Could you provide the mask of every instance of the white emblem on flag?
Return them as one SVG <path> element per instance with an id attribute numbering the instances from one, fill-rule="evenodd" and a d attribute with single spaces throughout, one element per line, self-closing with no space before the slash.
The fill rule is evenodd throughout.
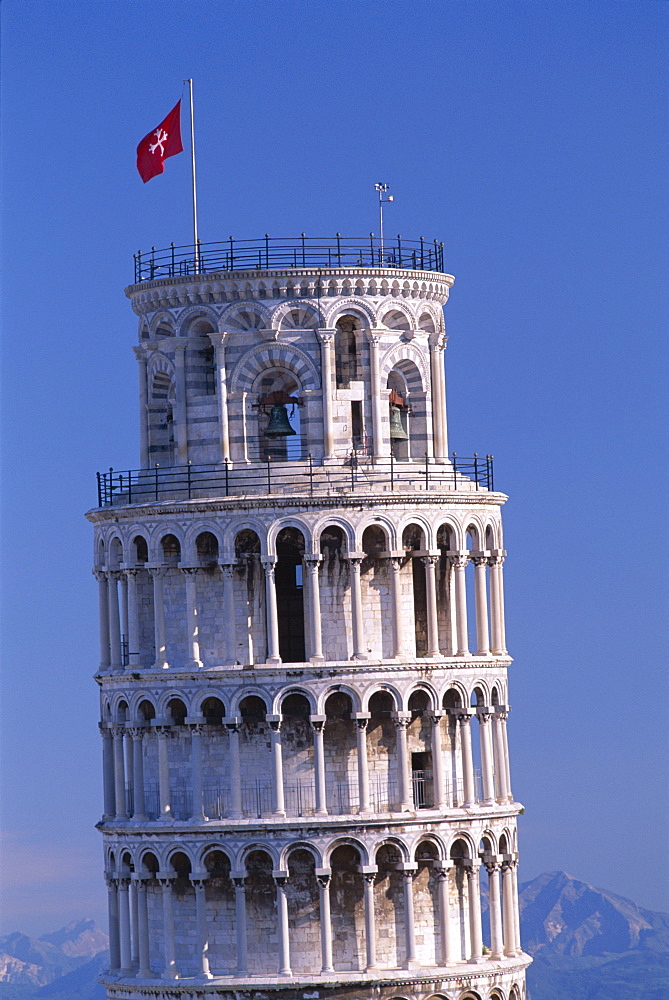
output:
<path id="1" fill-rule="evenodd" d="M 148 145 L 150 153 L 154 153 L 159 146 L 160 148 L 160 155 L 165 156 L 164 144 L 168 137 L 168 133 L 158 127 L 154 134 L 157 138 L 157 143 Z"/>

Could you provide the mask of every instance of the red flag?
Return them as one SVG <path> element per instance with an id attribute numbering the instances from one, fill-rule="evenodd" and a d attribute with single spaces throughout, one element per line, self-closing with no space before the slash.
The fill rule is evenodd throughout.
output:
<path id="1" fill-rule="evenodd" d="M 142 139 L 137 148 L 137 168 L 142 178 L 145 183 L 153 177 L 164 172 L 164 160 L 183 151 L 181 137 L 180 120 L 181 100 L 159 125 Z"/>

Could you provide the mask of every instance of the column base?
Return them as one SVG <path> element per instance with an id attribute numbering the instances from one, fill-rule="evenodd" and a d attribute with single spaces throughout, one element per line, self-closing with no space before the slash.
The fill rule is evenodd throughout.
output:
<path id="1" fill-rule="evenodd" d="M 309 661 L 313 664 L 321 664 L 325 662 L 325 657 L 320 654 L 316 655 L 310 657 Z"/>
<path id="2" fill-rule="evenodd" d="M 151 969 L 147 969 L 143 970 L 139 969 L 136 974 L 136 978 L 141 979 L 151 979 L 155 977 L 154 973 Z"/>
<path id="3" fill-rule="evenodd" d="M 160 978 L 164 980 L 176 980 L 180 978 L 178 971 L 172 972 L 166 972 L 162 973 Z"/>
<path id="4" fill-rule="evenodd" d="M 278 665 L 282 663 L 281 657 L 268 657 L 265 662 L 268 665 L 274 665 L 272 666 Z"/>
<path id="5" fill-rule="evenodd" d="M 204 667 L 203 661 L 199 660 L 192 659 L 192 660 L 187 661 L 187 669 L 194 670 L 198 670 Z"/>

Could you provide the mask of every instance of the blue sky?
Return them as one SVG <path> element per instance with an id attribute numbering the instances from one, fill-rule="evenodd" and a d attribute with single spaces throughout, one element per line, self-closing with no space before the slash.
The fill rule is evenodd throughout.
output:
<path id="1" fill-rule="evenodd" d="M 661 496 L 666 485 L 666 295 L 659 282 L 667 257 L 666 147 L 661 144 L 667 109 L 667 4 L 656 2 L 376 2 L 197 2 L 53 2 L 6 0 L 2 3 L 3 253 L 3 581 L 2 810 L 4 882 L 1 930 L 41 933 L 82 914 L 104 919 L 105 895 L 95 823 L 101 811 L 101 772 L 96 693 L 97 618 L 90 529 L 82 514 L 95 503 L 95 470 L 137 466 L 136 322 L 122 289 L 132 281 L 132 252 L 190 240 L 188 157 L 170 159 L 165 174 L 143 186 L 133 164 L 136 144 L 176 104 L 185 76 L 195 79 L 201 238 L 365 234 L 377 228 L 375 180 L 388 182 L 395 200 L 386 212 L 386 233 L 444 240 L 446 267 L 457 279 L 447 310 L 449 420 L 453 450 L 495 454 L 496 485 L 510 495 L 505 517 L 508 637 L 512 654 L 510 731 L 514 791 L 527 808 L 520 827 L 523 879 L 556 867 L 654 908 L 669 908 L 659 845 L 666 841 L 666 547 Z"/>

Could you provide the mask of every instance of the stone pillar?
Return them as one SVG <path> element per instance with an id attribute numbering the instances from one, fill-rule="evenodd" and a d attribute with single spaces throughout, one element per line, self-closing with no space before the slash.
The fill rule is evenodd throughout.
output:
<path id="1" fill-rule="evenodd" d="M 139 967 L 139 939 L 138 916 L 138 899 L 136 882 L 131 877 L 130 892 L 131 916 L 132 935 L 131 940 L 131 954 L 132 968 L 136 971 Z"/>
<path id="2" fill-rule="evenodd" d="M 517 951 L 515 926 L 514 883 L 514 862 L 506 858 L 502 865 L 502 899 L 503 921 L 503 945 L 504 955 L 508 957 L 514 957 Z"/>
<path id="3" fill-rule="evenodd" d="M 105 874 L 105 880 L 107 885 L 108 895 L 108 920 L 109 940 L 110 962 L 110 972 L 114 973 L 118 973 L 121 967 L 118 887 L 118 882 L 117 878 L 109 874 Z"/>
<path id="4" fill-rule="evenodd" d="M 112 730 L 114 745 L 114 777 L 115 799 L 115 815 L 117 819 L 127 819 L 127 813 L 125 779 L 124 746 L 124 734 L 125 730 L 123 724 L 119 724 L 114 726 Z"/>
<path id="5" fill-rule="evenodd" d="M 99 668 L 100 672 L 105 672 L 109 670 L 111 662 L 110 655 L 110 636 L 108 582 L 106 573 L 101 571 L 94 571 L 95 578 L 98 582 L 99 633 L 100 643 L 100 664 Z"/>
<path id="6" fill-rule="evenodd" d="M 496 799 L 499 804 L 506 803 L 509 799 L 507 784 L 504 738 L 502 727 L 502 719 L 507 718 L 503 706 L 495 706 L 492 718 L 492 728 L 495 766 L 494 770 L 496 790 Z"/>
<path id="7" fill-rule="evenodd" d="M 277 664 L 281 662 L 279 650 L 279 637 L 275 577 L 276 558 L 272 556 L 260 558 L 264 567 L 266 582 L 266 624 L 267 646 L 267 662 Z"/>
<path id="8" fill-rule="evenodd" d="M 391 580 L 392 616 L 393 638 L 393 654 L 394 658 L 400 658 L 404 652 L 403 615 L 401 592 L 401 578 L 400 574 L 404 556 L 392 552 L 390 556 Z"/>
<path id="9" fill-rule="evenodd" d="M 450 900 L 449 895 L 451 866 L 442 861 L 441 867 L 437 869 L 438 885 L 438 905 L 442 964 L 449 966 L 454 964 L 460 960 L 460 956 L 456 948 L 456 943 L 451 923 Z"/>
<path id="10" fill-rule="evenodd" d="M 198 571 L 198 567 L 182 567 L 182 572 L 185 577 L 186 617 L 187 629 L 187 668 L 192 669 L 198 669 L 203 666 L 200 655 L 197 598 L 197 587 L 196 580 Z"/>
<path id="11" fill-rule="evenodd" d="M 517 854 L 512 866 L 512 879 L 513 891 L 512 895 L 514 927 L 514 932 L 516 951 L 516 955 L 522 955 L 520 927 L 519 895 L 518 892 L 518 864 Z"/>
<path id="12" fill-rule="evenodd" d="M 460 804 L 465 808 L 470 808 L 476 803 L 476 798 L 471 738 L 470 712 L 461 709 L 456 716 L 460 726 L 463 778 L 463 787 L 464 801 Z"/>
<path id="13" fill-rule="evenodd" d="M 236 942 L 237 964 L 236 973 L 238 977 L 246 977 L 248 973 L 247 944 L 246 914 L 245 879 L 243 875 L 233 875 L 231 875 L 235 890 L 236 936 Z"/>
<path id="14" fill-rule="evenodd" d="M 135 346 L 134 350 L 138 364 L 139 411 L 140 455 L 140 469 L 149 469 L 149 444 L 148 421 L 148 395 L 146 355 L 143 349 Z"/>
<path id="15" fill-rule="evenodd" d="M 133 819 L 138 822 L 145 822 L 147 818 L 146 814 L 144 781 L 143 750 L 144 727 L 136 724 L 126 724 L 127 736 L 132 739 L 133 749 Z"/>
<path id="16" fill-rule="evenodd" d="M 473 964 L 480 962 L 483 956 L 482 947 L 482 927 L 479 882 L 479 865 L 471 862 L 466 867 L 468 890 L 468 897 L 470 940 L 470 956 L 468 961 Z"/>
<path id="17" fill-rule="evenodd" d="M 322 556 L 305 556 L 304 561 L 306 565 L 308 574 L 309 614 L 310 622 L 311 653 L 310 658 L 311 662 L 323 662 L 320 597 L 319 574 L 319 567 L 322 560 Z"/>
<path id="18" fill-rule="evenodd" d="M 483 805 L 488 806 L 492 805 L 495 800 L 491 723 L 491 714 L 484 710 L 478 710 L 477 715 L 479 723 L 479 730 L 482 772 L 483 796 Z"/>
<path id="19" fill-rule="evenodd" d="M 241 724 L 241 720 L 235 717 L 230 719 L 225 723 L 229 738 L 229 773 L 231 800 L 231 819 L 241 819 L 243 815 L 243 809 L 241 787 L 241 774 L 239 737 Z"/>
<path id="20" fill-rule="evenodd" d="M 206 914 L 205 886 L 209 873 L 202 873 L 191 873 L 190 880 L 195 892 L 196 914 L 196 955 L 198 967 L 198 978 L 207 979 L 212 979 L 213 977 L 210 971 L 208 955 L 209 947 L 209 939 Z"/>
<path id="21" fill-rule="evenodd" d="M 166 571 L 166 567 L 160 566 L 149 569 L 153 582 L 154 620 L 155 650 L 155 658 L 154 669 L 159 670 L 169 667 L 166 655 L 165 625 L 163 591 L 163 581 Z"/>
<path id="22" fill-rule="evenodd" d="M 132 971 L 131 936 L 129 891 L 130 879 L 129 875 L 120 875 L 117 880 L 118 888 L 119 932 L 121 975 L 130 975 Z"/>
<path id="23" fill-rule="evenodd" d="M 121 664 L 122 668 L 128 667 L 128 659 L 127 655 L 128 645 L 129 624 L 128 619 L 128 581 L 125 572 L 119 572 L 120 599 L 121 646 Z"/>
<path id="24" fill-rule="evenodd" d="M 513 802 L 514 800 L 511 785 L 508 740 L 506 721 L 508 715 L 509 707 L 508 705 L 505 712 L 500 714 L 500 721 L 502 736 L 502 742 L 504 754 L 504 763 L 508 801 Z"/>
<path id="25" fill-rule="evenodd" d="M 110 639 L 110 669 L 117 672 L 122 670 L 121 634 L 120 613 L 118 595 L 118 581 L 120 577 L 120 572 L 108 572 L 109 629 Z"/>
<path id="26" fill-rule="evenodd" d="M 225 644 L 225 651 L 226 665 L 233 665 L 237 663 L 236 647 L 235 614 L 233 579 L 234 563 L 223 562 L 221 567 L 223 586 L 223 613 Z"/>
<path id="27" fill-rule="evenodd" d="M 504 619 L 502 567 L 504 559 L 504 550 L 493 550 L 489 558 L 490 574 L 491 639 L 491 650 L 494 655 L 502 655 L 506 652 Z"/>
<path id="28" fill-rule="evenodd" d="M 322 398 L 324 441 L 324 459 L 334 459 L 334 443 L 332 405 L 333 381 L 332 377 L 333 367 L 332 353 L 335 331 L 321 329 L 317 333 L 321 346 L 322 382 Z"/>
<path id="29" fill-rule="evenodd" d="M 113 819 L 116 813 L 115 804 L 115 762 L 113 738 L 113 731 L 109 724 L 101 722 L 99 726 L 102 739 L 103 789 L 103 821 Z"/>
<path id="30" fill-rule="evenodd" d="M 150 978 L 152 974 L 150 963 L 150 946 L 148 916 L 147 885 L 147 875 L 134 875 L 133 879 L 136 887 L 139 965 L 137 978 Z"/>
<path id="31" fill-rule="evenodd" d="M 425 569 L 427 617 L 427 646 L 426 657 L 439 657 L 440 653 L 439 646 L 436 587 L 436 574 L 435 569 L 440 557 L 438 554 L 432 553 L 421 558 Z"/>
<path id="32" fill-rule="evenodd" d="M 179 974 L 176 963 L 176 951 L 172 883 L 175 877 L 174 872 L 158 872 L 156 876 L 162 889 L 163 915 L 163 932 L 164 968 L 161 979 L 179 979 Z"/>
<path id="33" fill-rule="evenodd" d="M 332 938 L 330 894 L 331 869 L 317 868 L 315 872 L 319 889 L 320 912 L 321 948 L 321 959 L 322 965 L 321 974 L 333 973 Z"/>
<path id="34" fill-rule="evenodd" d="M 368 762 L 366 735 L 367 724 L 372 715 L 368 713 L 356 713 L 354 717 L 356 726 L 358 783 L 359 793 L 359 811 L 361 815 L 367 815 L 370 811 Z"/>
<path id="35" fill-rule="evenodd" d="M 288 871 L 273 871 L 273 876 L 277 889 L 277 905 L 279 926 L 278 930 L 279 952 L 279 975 L 286 976 L 292 976 L 290 964 L 290 945 L 288 911 L 288 906 L 286 892 L 286 885 L 288 877 Z"/>
<path id="36" fill-rule="evenodd" d="M 225 462 L 230 460 L 229 426 L 227 400 L 227 382 L 225 358 L 225 342 L 228 333 L 222 331 L 215 342 L 215 359 L 216 363 L 220 434 L 221 461 Z"/>
<path id="37" fill-rule="evenodd" d="M 414 811 L 412 776 L 411 777 L 407 741 L 407 730 L 411 720 L 411 712 L 399 711 L 392 714 L 396 730 L 398 769 L 398 792 L 400 800 L 400 810 L 404 812 L 410 812 Z"/>
<path id="38" fill-rule="evenodd" d="M 370 390 L 372 410 L 373 456 L 375 461 L 382 457 L 385 452 L 382 435 L 382 407 L 379 362 L 379 346 L 381 339 L 381 334 L 369 330 L 367 334 L 369 346 L 370 368 Z"/>
<path id="39" fill-rule="evenodd" d="M 324 725 L 327 717 L 323 715 L 310 715 L 310 722 L 312 726 L 314 743 L 314 763 L 315 773 L 314 777 L 315 787 L 315 809 L 316 815 L 327 815 L 325 771 L 324 742 Z"/>
<path id="40" fill-rule="evenodd" d="M 203 721 L 194 722 L 188 719 L 185 721 L 190 725 L 191 743 L 192 798 L 192 813 L 191 818 L 193 822 L 198 823 L 205 821 L 206 817 L 204 809 L 202 754 L 202 738 L 205 731 Z"/>
<path id="41" fill-rule="evenodd" d="M 136 670 L 140 668 L 139 627 L 137 589 L 137 578 L 138 570 L 134 568 L 125 569 L 127 584 L 127 604 L 128 626 L 127 634 L 128 646 L 128 669 Z"/>
<path id="42" fill-rule="evenodd" d="M 175 421 L 175 433 L 177 449 L 177 464 L 186 465 L 188 461 L 188 431 L 187 408 L 185 377 L 185 345 L 178 344 L 174 349 L 176 406 Z"/>
<path id="43" fill-rule="evenodd" d="M 169 725 L 159 724 L 153 724 L 158 740 L 158 767 L 160 812 L 158 820 L 167 821 L 172 819 L 171 798 L 169 767 L 168 742 L 171 731 Z"/>
<path id="44" fill-rule="evenodd" d="M 360 567 L 365 553 L 349 552 L 348 557 L 351 576 L 351 603 L 352 625 L 353 653 L 351 659 L 358 660 L 367 660 L 363 631 L 362 602 L 360 575 Z"/>
<path id="45" fill-rule="evenodd" d="M 491 960 L 500 960 L 503 956 L 502 916 L 500 892 L 500 867 L 496 858 L 486 861 L 485 865 L 488 875 L 491 949 L 490 956 Z"/>
<path id="46" fill-rule="evenodd" d="M 430 711 L 429 720 L 432 726 L 431 733 L 432 767 L 433 781 L 433 809 L 443 810 L 445 800 L 441 730 L 441 720 L 445 714 L 442 710 Z"/>
<path id="47" fill-rule="evenodd" d="M 376 928 L 374 904 L 374 889 L 375 877 L 378 871 L 377 866 L 361 866 L 360 870 L 363 878 L 365 927 L 366 951 L 366 972 L 378 968 L 376 953 Z"/>
<path id="48" fill-rule="evenodd" d="M 477 643 L 477 656 L 488 656 L 490 652 L 487 598 L 486 576 L 488 561 L 487 556 L 479 554 L 473 558 L 475 569 L 475 596 Z"/>
<path id="49" fill-rule="evenodd" d="M 400 868 L 403 877 L 404 889 L 404 898 L 406 953 L 405 969 L 409 969 L 417 967 L 416 951 L 413 892 L 413 878 L 418 865 L 414 863 L 401 863 Z"/>
<path id="50" fill-rule="evenodd" d="M 282 763 L 282 748 L 280 728 L 281 724 L 281 715 L 268 715 L 266 718 L 271 728 L 271 743 L 273 770 L 274 816 L 286 816 L 285 808 Z"/>
<path id="51" fill-rule="evenodd" d="M 434 332 L 429 338 L 431 389 L 432 415 L 434 457 L 443 459 L 447 453 L 444 448 L 442 414 L 441 383 L 439 372 L 439 365 L 442 360 L 441 351 L 439 347 L 440 334 Z"/>
<path id="52" fill-rule="evenodd" d="M 465 570 L 470 557 L 466 551 L 455 554 L 451 557 L 455 578 L 457 647 L 456 656 L 469 656 L 467 613 L 466 582 Z"/>

